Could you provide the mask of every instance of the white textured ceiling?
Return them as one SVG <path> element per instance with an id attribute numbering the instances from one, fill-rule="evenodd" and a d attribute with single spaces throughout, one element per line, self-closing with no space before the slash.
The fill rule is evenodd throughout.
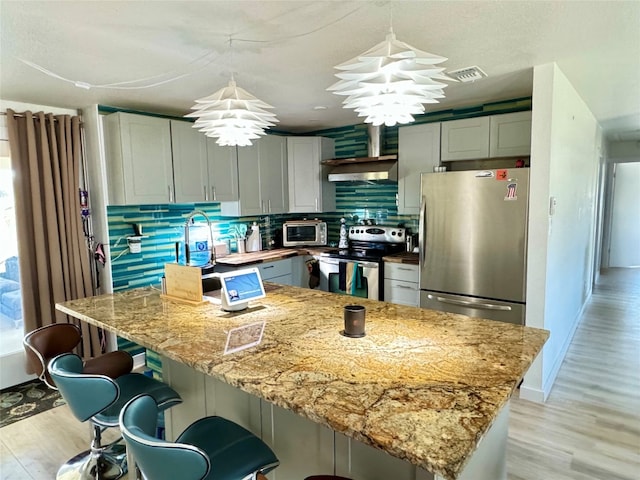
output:
<path id="1" fill-rule="evenodd" d="M 450 58 L 444 65 L 448 71 L 478 64 L 489 76 L 474 83 L 451 84 L 445 90 L 446 100 L 428 107 L 430 111 L 531 95 L 533 66 L 556 61 L 607 132 L 619 138 L 640 138 L 640 1 L 392 1 L 128 1 L 0 1 L 0 98 L 75 109 L 92 103 L 183 116 L 196 100 L 224 86 L 233 71 L 238 84 L 272 106 L 280 121 L 276 128 L 295 133 L 362 122 L 352 111 L 341 108 L 343 98 L 325 91 L 335 80 L 333 66 L 351 58 L 383 40 L 391 22 L 398 39 L 420 49 Z M 37 64 L 64 78 L 95 85 L 88 90 L 47 75 L 26 64 L 22 60 Z M 118 87 L 96 87 L 119 83 Z M 147 78 L 143 82 L 123 83 Z"/>

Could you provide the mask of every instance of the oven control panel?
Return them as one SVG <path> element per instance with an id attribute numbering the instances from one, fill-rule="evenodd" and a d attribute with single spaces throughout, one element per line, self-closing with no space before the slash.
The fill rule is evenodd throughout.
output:
<path id="1" fill-rule="evenodd" d="M 406 240 L 405 228 L 395 227 L 357 225 L 349 227 L 349 239 L 357 241 L 383 242 L 388 243 L 404 243 Z"/>

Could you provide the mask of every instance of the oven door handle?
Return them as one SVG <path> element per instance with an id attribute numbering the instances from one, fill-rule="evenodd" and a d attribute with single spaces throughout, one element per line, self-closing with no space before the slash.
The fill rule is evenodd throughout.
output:
<path id="1" fill-rule="evenodd" d="M 322 263 L 332 265 L 338 265 L 340 262 L 340 260 L 327 258 L 325 257 L 323 257 L 319 259 L 319 261 L 322 265 Z"/>
<path id="2" fill-rule="evenodd" d="M 375 269 L 379 269 L 379 264 L 374 262 L 362 262 L 355 260 L 348 260 L 329 258 L 324 257 L 320 259 L 320 263 L 324 263 L 334 265 L 338 265 L 341 263 L 346 263 L 350 262 L 355 263 L 364 268 Z"/>

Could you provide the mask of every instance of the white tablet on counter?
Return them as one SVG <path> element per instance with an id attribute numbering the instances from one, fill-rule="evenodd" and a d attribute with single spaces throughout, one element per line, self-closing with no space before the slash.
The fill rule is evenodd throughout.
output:
<path id="1" fill-rule="evenodd" d="M 258 268 L 248 268 L 219 274 L 221 285 L 221 305 L 223 310 L 230 311 L 237 311 L 247 309 L 249 301 L 266 297 L 266 295 Z"/>

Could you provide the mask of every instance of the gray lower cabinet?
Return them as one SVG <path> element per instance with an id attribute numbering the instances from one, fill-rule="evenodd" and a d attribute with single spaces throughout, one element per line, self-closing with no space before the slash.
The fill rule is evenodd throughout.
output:
<path id="1" fill-rule="evenodd" d="M 289 411 L 166 357 L 161 357 L 164 381 L 180 393 L 183 400 L 181 404 L 165 411 L 166 438 L 173 441 L 189 424 L 207 415 L 219 415 L 238 423 L 263 439 L 273 450 L 281 464 L 266 476 L 270 480 L 303 479 L 310 475 L 329 474 L 335 473 L 349 478 L 365 480 L 445 480 L 439 475 L 435 475 L 407 462 L 331 430 L 296 413 Z M 459 480 L 487 480 L 506 479 L 506 451 L 509 408 L 507 404 L 502 410 L 459 476 Z M 280 388 L 293 388 L 283 384 Z"/>
<path id="2" fill-rule="evenodd" d="M 246 268 L 258 268 L 261 277 L 263 281 L 268 281 L 285 285 L 295 286 L 294 281 L 296 275 L 294 272 L 294 258 L 285 259 L 257 264 L 250 264 L 242 266 L 231 266 L 222 264 L 218 264 L 216 267 L 217 271 L 224 272 L 233 271 Z"/>
<path id="3" fill-rule="evenodd" d="M 387 302 L 417 307 L 420 306 L 419 271 L 417 265 L 385 262 L 384 269 L 384 298 Z"/>

